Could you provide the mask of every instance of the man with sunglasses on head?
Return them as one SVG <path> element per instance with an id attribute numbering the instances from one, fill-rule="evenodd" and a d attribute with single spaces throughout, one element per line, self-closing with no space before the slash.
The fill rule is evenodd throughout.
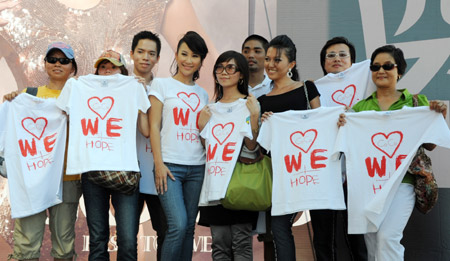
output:
<path id="1" fill-rule="evenodd" d="M 349 109 L 360 100 L 367 96 L 366 93 L 370 93 L 376 89 L 371 79 L 370 67 L 370 59 L 355 64 L 356 56 L 355 46 L 347 38 L 339 36 L 328 40 L 321 50 L 320 55 L 320 61 L 323 72 L 325 76 L 315 81 L 316 86 L 321 94 L 320 98 L 322 106 L 328 107 L 339 106 L 345 106 Z M 347 231 L 347 210 L 310 210 L 314 235 L 313 242 L 316 256 L 318 261 L 327 260 L 337 260 L 337 226 L 343 226 L 345 243 L 346 243 L 351 260 L 367 260 L 367 251 L 363 235 L 349 235 Z M 344 184 L 344 191 L 346 195 L 345 170 L 345 159 L 342 159 L 342 172 Z M 342 214 L 342 218 L 337 219 L 339 214 Z"/>

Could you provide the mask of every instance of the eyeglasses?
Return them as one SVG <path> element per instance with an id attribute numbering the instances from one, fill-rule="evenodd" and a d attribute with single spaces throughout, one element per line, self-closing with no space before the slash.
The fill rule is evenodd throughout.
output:
<path id="1" fill-rule="evenodd" d="M 229 64 L 225 66 L 219 65 L 216 67 L 214 72 L 217 74 L 219 74 L 223 72 L 225 70 L 229 75 L 234 74 L 238 71 L 236 65 L 232 64 Z"/>
<path id="2" fill-rule="evenodd" d="M 72 60 L 68 58 L 64 58 L 50 57 L 46 57 L 44 60 L 49 63 L 52 64 L 54 64 L 59 61 L 61 65 L 66 65 L 72 62 Z"/>
<path id="3" fill-rule="evenodd" d="M 370 65 L 370 69 L 372 72 L 376 72 L 380 70 L 382 67 L 385 71 L 389 71 L 391 70 L 398 65 L 396 64 L 385 64 L 383 65 Z"/>
<path id="4" fill-rule="evenodd" d="M 350 56 L 350 54 L 346 52 L 340 52 L 338 53 L 332 52 L 327 54 L 324 56 L 328 59 L 333 59 L 337 58 L 337 57 L 342 59 Z"/>

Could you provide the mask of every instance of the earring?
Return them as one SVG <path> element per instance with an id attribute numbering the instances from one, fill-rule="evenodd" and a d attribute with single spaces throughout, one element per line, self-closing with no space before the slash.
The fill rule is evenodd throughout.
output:
<path id="1" fill-rule="evenodd" d="M 293 75 L 292 70 L 290 67 L 289 70 L 287 74 L 288 77 L 291 78 L 292 78 Z"/>
<path id="2" fill-rule="evenodd" d="M 243 79 L 240 79 L 239 82 L 239 84 L 243 84 Z"/>

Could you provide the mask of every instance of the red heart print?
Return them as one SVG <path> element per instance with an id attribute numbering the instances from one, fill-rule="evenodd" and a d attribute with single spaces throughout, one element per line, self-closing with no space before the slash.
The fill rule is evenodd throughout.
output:
<path id="1" fill-rule="evenodd" d="M 314 143 L 316 139 L 318 134 L 316 129 L 310 129 L 304 132 L 298 131 L 297 131 L 291 134 L 290 136 L 290 140 L 293 145 L 298 148 L 305 153 L 309 153 L 308 152 Z"/>
<path id="2" fill-rule="evenodd" d="M 216 124 L 212 129 L 212 134 L 214 138 L 218 141 L 220 145 L 223 145 L 228 138 L 229 138 L 232 133 L 234 129 L 234 124 L 233 122 L 229 122 L 224 125 L 220 124 Z"/>
<path id="3" fill-rule="evenodd" d="M 114 104 L 114 101 L 113 97 L 108 96 L 101 99 L 98 97 L 92 97 L 88 99 L 88 107 L 103 120 L 105 119 L 105 118 L 111 110 Z"/>
<path id="4" fill-rule="evenodd" d="M 398 131 L 393 131 L 387 135 L 384 133 L 379 132 L 379 133 L 374 134 L 371 139 L 372 143 L 375 147 L 386 155 L 390 158 L 392 158 L 395 154 L 401 143 L 403 138 L 403 136 L 402 132 Z"/>
<path id="5" fill-rule="evenodd" d="M 198 108 L 200 104 L 200 100 L 199 96 L 195 93 L 192 93 L 188 94 L 184 92 L 179 92 L 177 95 L 177 97 L 181 99 L 191 110 L 195 112 Z"/>
<path id="6" fill-rule="evenodd" d="M 43 117 L 39 117 L 35 119 L 34 119 L 30 117 L 25 117 L 21 122 L 22 126 L 26 131 L 39 140 L 41 139 L 48 123 L 47 119 Z"/>
<path id="7" fill-rule="evenodd" d="M 356 86 L 352 84 L 344 88 L 344 90 L 338 90 L 333 93 L 331 97 L 334 102 L 338 104 L 346 106 L 351 107 L 356 93 Z"/>

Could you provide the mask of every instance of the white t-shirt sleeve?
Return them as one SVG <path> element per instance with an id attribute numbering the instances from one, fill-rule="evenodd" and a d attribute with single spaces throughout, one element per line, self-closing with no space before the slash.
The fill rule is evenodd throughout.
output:
<path id="1" fill-rule="evenodd" d="M 335 160 L 339 159 L 341 152 L 345 154 L 348 152 L 348 148 L 347 146 L 348 144 L 346 136 L 347 135 L 347 131 L 346 126 L 343 126 L 339 128 L 335 144 L 332 155 L 331 156 L 331 160 Z"/>
<path id="2" fill-rule="evenodd" d="M 203 129 L 200 134 L 201 137 L 207 141 L 209 138 L 209 133 L 211 133 L 211 121 L 208 121 L 208 122 Z"/>
<path id="3" fill-rule="evenodd" d="M 246 119 L 246 123 L 242 125 L 242 127 L 240 131 L 241 135 L 250 139 L 254 139 L 253 138 L 251 127 L 251 124 L 250 117 L 249 115 Z"/>
<path id="4" fill-rule="evenodd" d="M 9 102 L 5 102 L 1 105 L 0 106 L 0 141 L 0 155 L 3 155 L 5 145 L 6 127 L 8 111 Z"/>
<path id="5" fill-rule="evenodd" d="M 73 78 L 70 78 L 66 83 L 59 96 L 56 101 L 56 106 L 60 108 L 60 109 L 64 111 L 68 114 L 70 114 L 70 107 L 71 91 L 72 87 L 76 82 L 77 80 Z"/>
<path id="6" fill-rule="evenodd" d="M 138 83 L 139 85 L 138 87 L 137 85 L 136 102 L 137 106 L 138 104 L 138 109 L 143 112 L 146 113 L 150 105 L 149 99 L 145 89 L 143 88 L 142 84 Z"/>
<path id="7" fill-rule="evenodd" d="M 150 96 L 154 96 L 160 101 L 163 103 L 164 103 L 165 97 L 164 84 L 161 82 L 164 80 L 158 78 L 153 80 L 151 86 L 150 85 L 150 90 L 148 94 Z"/>
<path id="8" fill-rule="evenodd" d="M 258 136 L 257 141 L 260 145 L 261 146 L 268 152 L 271 150 L 271 141 L 272 133 L 271 135 L 270 117 L 268 120 L 261 125 L 260 131 Z"/>

